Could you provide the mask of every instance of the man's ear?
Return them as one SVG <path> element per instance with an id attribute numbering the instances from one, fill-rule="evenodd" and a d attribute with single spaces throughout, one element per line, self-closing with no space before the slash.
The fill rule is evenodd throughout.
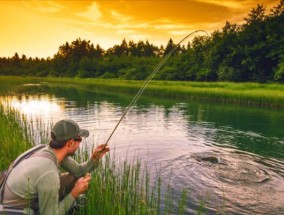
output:
<path id="1" fill-rule="evenodd" d="M 73 139 L 69 140 L 67 144 L 68 144 L 69 147 L 72 147 L 73 145 L 73 140 L 71 140 Z"/>

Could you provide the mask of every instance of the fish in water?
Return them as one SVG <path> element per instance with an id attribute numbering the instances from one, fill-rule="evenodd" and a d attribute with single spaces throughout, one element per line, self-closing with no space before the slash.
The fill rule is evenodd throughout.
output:
<path id="1" fill-rule="evenodd" d="M 198 154 L 193 154 L 192 157 L 196 159 L 196 160 L 200 162 L 204 161 L 209 162 L 214 164 L 218 164 L 221 163 L 221 159 L 216 155 L 212 153 L 196 153 Z"/>
<path id="2" fill-rule="evenodd" d="M 247 183 L 261 183 L 265 182 L 269 180 L 269 175 L 267 171 L 266 171 L 264 167 L 260 167 L 257 163 L 253 163 L 246 157 L 241 155 L 237 155 L 237 157 L 233 156 L 227 156 L 223 154 L 216 154 L 209 152 L 205 152 L 201 153 L 196 153 L 191 155 L 195 160 L 199 162 L 203 162 L 207 164 L 205 167 L 207 166 L 215 169 L 215 173 L 220 180 L 234 183 L 238 182 Z"/>

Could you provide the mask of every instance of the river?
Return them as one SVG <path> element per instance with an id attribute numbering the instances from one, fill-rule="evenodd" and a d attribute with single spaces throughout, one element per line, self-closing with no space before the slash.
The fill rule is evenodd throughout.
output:
<path id="1" fill-rule="evenodd" d="M 159 170 L 165 182 L 169 181 L 173 189 L 173 197 L 178 196 L 183 188 L 188 191 L 187 214 L 194 214 L 202 201 L 207 214 L 284 214 L 284 110 L 278 110 L 209 103 L 187 100 L 142 96 L 138 102 L 128 113 L 119 126 L 109 143 L 112 151 L 117 159 L 121 160 L 138 158 L 149 166 L 153 173 Z M 60 119 L 67 118 L 77 121 L 81 127 L 89 129 L 91 135 L 84 141 L 86 148 L 91 148 L 95 145 L 105 142 L 131 100 L 133 95 L 122 94 L 111 90 L 102 92 L 86 90 L 75 87 L 55 86 L 39 83 L 31 83 L 12 87 L 1 99 L 8 101 L 10 105 L 26 116 L 28 121 L 36 129 L 40 120 L 47 135 L 50 130 L 50 126 Z M 41 130 L 35 137 L 35 142 L 40 142 Z"/>

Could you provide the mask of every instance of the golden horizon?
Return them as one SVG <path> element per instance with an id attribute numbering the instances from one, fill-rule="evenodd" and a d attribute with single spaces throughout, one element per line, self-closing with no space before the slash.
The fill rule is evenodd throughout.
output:
<path id="1" fill-rule="evenodd" d="M 177 42 L 185 36 L 195 30 L 204 30 L 210 32 L 221 29 L 225 24 L 226 20 L 232 23 L 241 23 L 251 9 L 256 7 L 259 4 L 263 4 L 268 9 L 277 5 L 280 1 L 272 0 L 263 0 L 259 1 L 245 0 L 240 1 L 232 0 L 180 0 L 176 1 L 172 0 L 161 1 L 135 0 L 137 1 L 125 0 L 115 1 L 105 0 L 72 1 L 48 0 L 44 1 L 34 0 L 23 0 L 5 1 L 0 1 L 0 15 L 2 30 L 0 37 L 0 57 L 12 57 L 17 52 L 20 56 L 24 54 L 28 57 L 52 57 L 57 52 L 59 47 L 67 42 L 71 42 L 79 38 L 91 41 L 94 45 L 98 44 L 105 50 L 117 44 L 121 44 L 122 40 L 138 42 L 140 40 L 146 41 L 147 40 L 157 46 L 166 45 L 170 38 Z"/>

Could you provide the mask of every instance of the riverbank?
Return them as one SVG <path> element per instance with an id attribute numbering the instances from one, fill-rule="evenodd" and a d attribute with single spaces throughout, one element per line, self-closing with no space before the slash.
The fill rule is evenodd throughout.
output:
<path id="1" fill-rule="evenodd" d="M 199 100 L 219 103 L 239 105 L 250 106 L 274 108 L 284 108 L 284 85 L 272 83 L 271 84 L 249 83 L 210 82 L 194 82 L 160 81 L 151 81 L 147 88 L 143 94 L 167 97 Z M 100 89 L 115 92 L 117 91 L 135 94 L 143 85 L 144 81 L 123 80 L 117 79 L 96 79 L 62 78 L 44 78 L 22 77 L 14 77 L 0 76 L 0 82 L 8 82 L 11 84 L 16 84 L 17 82 L 36 83 L 44 82 L 50 84 L 71 85 L 75 85 L 88 90 Z"/>

